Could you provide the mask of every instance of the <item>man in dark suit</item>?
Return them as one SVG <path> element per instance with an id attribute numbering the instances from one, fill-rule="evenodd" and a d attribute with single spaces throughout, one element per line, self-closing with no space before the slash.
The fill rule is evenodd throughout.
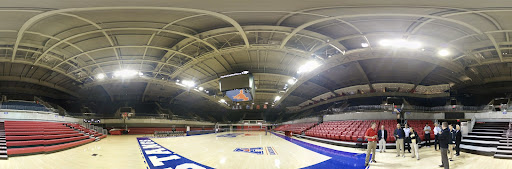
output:
<path id="1" fill-rule="evenodd" d="M 456 150 L 456 154 L 454 155 L 459 156 L 460 154 L 460 147 L 462 135 L 460 128 L 460 126 L 458 125 L 456 125 L 456 144 L 455 148 Z"/>
<path id="2" fill-rule="evenodd" d="M 380 153 L 385 152 L 386 148 L 386 140 L 388 136 L 388 134 L 386 130 L 385 131 L 385 127 L 383 124 L 381 127 L 381 130 L 378 131 L 378 137 L 379 147 L 379 151 Z"/>
<path id="3" fill-rule="evenodd" d="M 441 164 L 440 167 L 444 167 L 444 169 L 449 169 L 449 164 L 447 150 L 448 152 L 448 145 L 451 139 L 450 136 L 450 131 L 448 128 L 448 124 L 447 122 L 443 122 L 442 125 L 442 131 L 439 135 L 438 137 L 441 151 L 442 162 L 442 166 Z"/>
<path id="4" fill-rule="evenodd" d="M 396 141 L 395 140 L 396 145 L 397 155 L 396 157 L 399 157 L 400 155 L 400 150 L 402 153 L 402 157 L 405 157 L 404 140 L 405 134 L 400 124 L 397 124 L 394 132 L 394 136 Z"/>

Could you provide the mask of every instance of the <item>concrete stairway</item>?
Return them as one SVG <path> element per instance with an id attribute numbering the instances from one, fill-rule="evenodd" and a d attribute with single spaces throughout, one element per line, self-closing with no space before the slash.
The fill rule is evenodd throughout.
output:
<path id="1" fill-rule="evenodd" d="M 507 131 L 504 131 L 506 132 L 502 135 L 503 139 L 500 139 L 499 142 L 501 145 L 497 147 L 496 153 L 494 156 L 495 158 L 512 159 L 512 132 L 508 133 L 508 139 L 507 136 Z"/>
<path id="2" fill-rule="evenodd" d="M 503 136 L 505 132 L 508 128 L 508 122 L 488 122 L 484 123 L 477 123 L 473 128 L 472 132 L 469 132 L 468 135 L 464 135 L 462 141 L 461 146 L 461 150 L 466 152 L 483 155 L 491 156 L 495 156 L 496 153 L 504 151 L 502 149 L 498 149 L 498 147 L 506 146 L 506 142 L 500 142 L 500 140 L 506 139 Z"/>

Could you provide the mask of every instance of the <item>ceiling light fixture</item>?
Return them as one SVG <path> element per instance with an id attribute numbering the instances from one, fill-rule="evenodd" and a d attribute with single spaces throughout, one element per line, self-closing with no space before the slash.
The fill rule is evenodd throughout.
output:
<path id="1" fill-rule="evenodd" d="M 119 70 L 114 72 L 114 77 L 125 78 L 130 78 L 135 76 L 139 74 L 140 72 L 134 70 L 124 69 L 123 70 Z"/>
<path id="2" fill-rule="evenodd" d="M 276 96 L 274 100 L 274 102 L 279 101 L 281 98 L 281 96 Z"/>
<path id="3" fill-rule="evenodd" d="M 309 72 L 315 69 L 321 65 L 317 62 L 318 61 L 312 60 L 305 63 L 305 64 L 299 67 L 297 73 L 302 73 Z"/>
<path id="4" fill-rule="evenodd" d="M 202 87 L 197 88 L 201 91 L 203 91 L 205 89 Z"/>
<path id="5" fill-rule="evenodd" d="M 289 79 L 288 82 L 287 80 L 288 84 L 292 85 L 296 83 L 297 80 L 295 78 L 291 78 L 293 79 Z"/>
<path id="6" fill-rule="evenodd" d="M 386 39 L 379 41 L 379 43 L 382 46 L 386 47 L 401 48 L 415 49 L 419 49 L 423 46 L 420 42 L 414 41 L 410 41 L 403 39 L 395 39 L 393 40 Z"/>
<path id="7" fill-rule="evenodd" d="M 369 47 L 369 44 L 367 43 L 361 43 L 361 46 L 364 48 Z"/>
<path id="8" fill-rule="evenodd" d="M 104 73 L 100 73 L 96 75 L 96 78 L 99 80 L 101 80 L 105 78 L 106 76 Z"/>
<path id="9" fill-rule="evenodd" d="M 444 57 L 450 55 L 450 51 L 447 49 L 442 49 L 438 51 L 438 55 Z"/>
<path id="10" fill-rule="evenodd" d="M 188 80 L 184 80 L 183 79 L 182 84 L 188 87 L 194 87 L 195 86 L 195 82 Z"/>

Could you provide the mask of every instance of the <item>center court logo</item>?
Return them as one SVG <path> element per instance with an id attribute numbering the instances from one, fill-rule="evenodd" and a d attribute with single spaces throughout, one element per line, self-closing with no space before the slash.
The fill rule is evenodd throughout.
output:
<path id="1" fill-rule="evenodd" d="M 236 152 L 242 152 L 255 154 L 259 155 L 263 155 L 264 153 L 263 148 L 261 147 L 257 147 L 255 148 L 237 148 L 233 151 Z"/>
<path id="2" fill-rule="evenodd" d="M 225 134 L 217 136 L 218 137 L 228 137 L 233 138 L 239 136 L 237 135 L 241 135 L 244 133 L 228 133 L 230 134 Z"/>
<path id="3" fill-rule="evenodd" d="M 242 152 L 255 154 L 260 155 L 266 155 L 264 154 L 273 155 L 278 155 L 273 147 L 265 147 L 265 149 L 262 147 L 256 147 L 254 148 L 237 148 L 233 151 L 236 152 Z"/>

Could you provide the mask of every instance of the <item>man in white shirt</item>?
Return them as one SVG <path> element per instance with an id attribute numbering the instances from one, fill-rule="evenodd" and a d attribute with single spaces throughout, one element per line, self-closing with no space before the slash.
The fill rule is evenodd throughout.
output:
<path id="1" fill-rule="evenodd" d="M 430 136 L 431 128 L 428 124 L 427 122 L 424 128 L 425 135 L 424 139 L 425 137 L 425 145 L 428 147 L 430 147 L 430 139 L 431 141 Z"/>
<path id="2" fill-rule="evenodd" d="M 408 150 L 409 153 L 411 153 L 410 148 L 410 144 L 411 140 L 409 136 L 410 132 L 410 129 L 407 123 L 405 124 L 405 128 L 403 129 L 405 134 L 404 144 L 404 148 Z"/>
<path id="3" fill-rule="evenodd" d="M 434 129 L 435 141 L 434 145 L 435 147 L 435 151 L 437 151 L 437 145 L 439 145 L 439 140 L 438 136 L 440 135 L 442 131 L 438 124 L 438 123 L 433 124 L 435 125 Z"/>

